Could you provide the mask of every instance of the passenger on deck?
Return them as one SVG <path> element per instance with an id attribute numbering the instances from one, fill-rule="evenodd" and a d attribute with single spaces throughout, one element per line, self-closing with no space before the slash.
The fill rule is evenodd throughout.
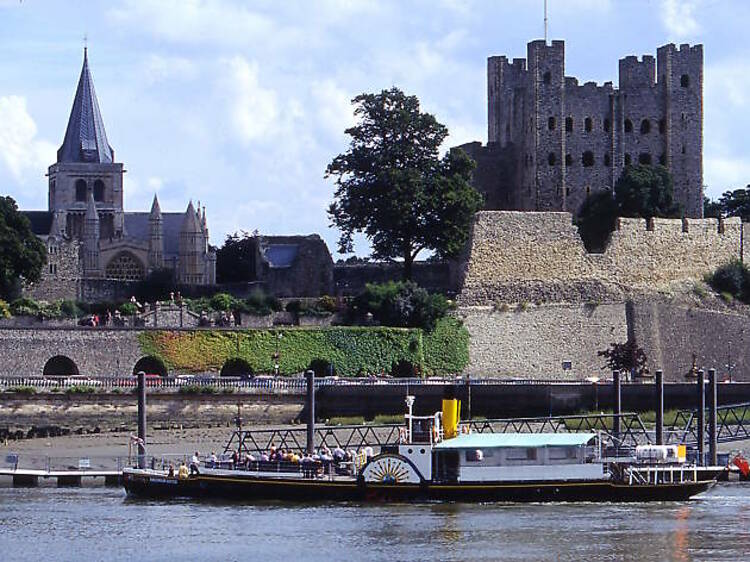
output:
<path id="1" fill-rule="evenodd" d="M 334 449 L 333 453 L 333 457 L 334 461 L 338 463 L 344 461 L 345 459 L 346 454 L 344 450 L 339 446 L 338 446 Z"/>
<path id="2" fill-rule="evenodd" d="M 168 469 L 168 477 L 173 478 L 175 475 L 174 465 L 170 463 Z"/>
<path id="3" fill-rule="evenodd" d="M 199 470 L 200 460 L 200 455 L 199 451 L 195 451 L 190 463 L 190 474 L 198 474 Z"/>
<path id="4" fill-rule="evenodd" d="M 189 477 L 188 468 L 183 461 L 182 463 L 181 461 L 178 471 L 178 479 L 183 480 L 188 478 Z"/>

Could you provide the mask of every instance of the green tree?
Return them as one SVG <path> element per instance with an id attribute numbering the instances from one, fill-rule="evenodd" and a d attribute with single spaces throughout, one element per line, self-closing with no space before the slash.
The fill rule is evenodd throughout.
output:
<path id="1" fill-rule="evenodd" d="M 345 131 L 351 138 L 348 152 L 336 156 L 326 169 L 326 177 L 336 177 L 335 199 L 328 211 L 332 224 L 340 229 L 339 252 L 352 253 L 354 232 L 364 233 L 371 243 L 375 260 L 401 258 L 404 264 L 404 279 L 411 279 L 413 262 L 421 250 L 432 250 L 441 257 L 453 256 L 460 252 L 467 240 L 472 218 L 482 201 L 481 196 L 469 183 L 475 163 L 461 150 L 450 151 L 441 159 L 438 151 L 449 131 L 430 114 L 422 112 L 417 96 L 406 96 L 398 87 L 375 94 L 362 94 L 353 99 L 357 125 Z"/>
<path id="2" fill-rule="evenodd" d="M 618 211 L 616 202 L 610 190 L 604 190 L 593 194 L 585 199 L 576 221 L 585 247 L 589 252 L 600 253 L 604 251 L 610 234 L 614 229 Z"/>
<path id="3" fill-rule="evenodd" d="M 34 282 L 39 280 L 47 258 L 45 245 L 32 231 L 29 219 L 19 212 L 15 201 L 9 196 L 0 196 L 0 296 L 8 300 L 18 289 L 23 283 Z"/>
<path id="4" fill-rule="evenodd" d="M 598 352 L 597 355 L 605 358 L 605 364 L 612 370 L 618 370 L 625 373 L 629 373 L 633 376 L 638 377 L 647 374 L 647 358 L 643 349 L 639 347 L 634 340 L 629 340 L 624 343 L 612 343 L 608 349 Z"/>
<path id="5" fill-rule="evenodd" d="M 216 271 L 218 283 L 244 282 L 256 280 L 256 259 L 258 244 L 257 237 L 244 232 L 227 235 L 223 246 L 217 250 L 217 256 Z"/>
<path id="6" fill-rule="evenodd" d="M 720 218 L 724 215 L 723 206 L 720 201 L 716 201 L 704 196 L 704 202 L 703 206 L 705 218 Z"/>
<path id="7" fill-rule="evenodd" d="M 750 186 L 747 187 L 724 192 L 720 198 L 718 203 L 724 216 L 731 217 L 741 217 L 742 221 L 746 222 L 750 221 Z"/>

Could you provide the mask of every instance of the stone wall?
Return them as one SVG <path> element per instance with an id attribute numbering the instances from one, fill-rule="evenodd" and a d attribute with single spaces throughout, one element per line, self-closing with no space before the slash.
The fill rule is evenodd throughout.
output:
<path id="1" fill-rule="evenodd" d="M 43 267 L 41 277 L 39 281 L 24 288 L 24 296 L 37 300 L 53 301 L 62 299 L 75 300 L 79 298 L 79 287 L 81 282 L 82 270 L 79 258 L 80 244 L 76 241 L 70 241 L 60 238 L 51 236 L 42 238 L 47 245 L 47 263 Z"/>
<path id="2" fill-rule="evenodd" d="M 385 283 L 389 281 L 399 281 L 403 279 L 403 266 L 399 263 L 372 262 L 355 264 L 337 263 L 334 267 L 334 277 L 336 296 L 353 296 L 362 292 L 367 283 Z M 417 284 L 431 291 L 453 294 L 457 291 L 458 286 L 452 274 L 450 262 L 442 261 L 418 261 L 413 264 L 412 277 Z"/>
<path id="3" fill-rule="evenodd" d="M 491 305 L 497 303 L 542 300 L 546 302 L 598 302 L 622 300 L 623 290 L 661 290 L 676 282 L 701 280 L 721 265 L 743 257 L 743 226 L 738 218 L 718 219 L 620 219 L 604 254 L 587 254 L 569 213 L 545 213 L 502 211 L 483 211 L 476 215 L 459 303 L 465 305 Z"/>

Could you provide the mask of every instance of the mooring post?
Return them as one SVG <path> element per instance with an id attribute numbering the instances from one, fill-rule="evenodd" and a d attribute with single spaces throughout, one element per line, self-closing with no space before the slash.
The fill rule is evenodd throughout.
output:
<path id="1" fill-rule="evenodd" d="M 663 418 L 664 410 L 664 394 L 663 371 L 658 369 L 655 373 L 655 385 L 656 399 L 655 404 L 656 418 L 655 439 L 657 445 L 664 445 L 664 422 Z"/>
<path id="2" fill-rule="evenodd" d="M 697 421 L 697 435 L 698 457 L 698 462 L 699 466 L 703 466 L 705 463 L 704 453 L 705 447 L 705 387 L 704 372 L 702 369 L 698 371 L 698 378 L 697 382 L 698 390 Z"/>
<path id="3" fill-rule="evenodd" d="M 138 467 L 142 469 L 146 467 L 146 461 L 145 457 L 146 451 L 146 391 L 145 372 L 140 370 L 137 374 L 138 396 Z"/>
<path id="4" fill-rule="evenodd" d="M 310 456 L 314 454 L 314 443 L 315 421 L 315 374 L 313 370 L 309 370 L 305 373 L 307 384 L 307 398 L 306 403 L 308 415 L 307 430 L 307 452 Z"/>
<path id="5" fill-rule="evenodd" d="M 717 453 L 717 389 L 716 370 L 712 368 L 708 372 L 709 389 L 708 394 L 709 422 L 709 466 L 716 466 L 718 462 Z"/>
<path id="6" fill-rule="evenodd" d="M 613 400 L 613 411 L 614 415 L 613 424 L 613 436 L 619 440 L 620 432 L 620 417 L 622 409 L 621 398 L 621 387 L 620 370 L 613 370 L 613 391 L 614 395 Z M 619 449 L 619 445 L 617 442 L 616 445 Z"/>

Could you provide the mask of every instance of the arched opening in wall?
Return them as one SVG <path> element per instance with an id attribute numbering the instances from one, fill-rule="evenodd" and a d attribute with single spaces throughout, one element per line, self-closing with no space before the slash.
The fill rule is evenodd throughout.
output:
<path id="1" fill-rule="evenodd" d="M 66 356 L 62 355 L 56 355 L 49 359 L 45 364 L 43 370 L 43 376 L 48 377 L 66 377 L 79 375 L 79 371 L 77 366 L 73 360 Z"/>
<path id="2" fill-rule="evenodd" d="M 650 133 L 650 129 L 651 127 L 650 122 L 648 119 L 644 119 L 641 121 L 640 130 L 641 134 L 646 134 Z"/>
<path id="3" fill-rule="evenodd" d="M 565 163 L 566 167 L 568 167 L 572 166 L 573 162 L 573 159 L 571 154 L 566 154 L 565 159 Z"/>
<path id="4" fill-rule="evenodd" d="M 548 162 L 549 166 L 554 166 L 556 163 L 556 157 L 555 153 L 551 152 L 548 155 Z"/>
<path id="5" fill-rule="evenodd" d="M 556 122 L 555 117 L 549 117 L 548 120 L 548 126 L 549 130 L 554 130 L 556 125 Z"/>
<path id="6" fill-rule="evenodd" d="M 104 193 L 105 187 L 104 183 L 101 179 L 97 179 L 94 183 L 94 200 L 98 202 L 104 201 Z"/>
<path id="7" fill-rule="evenodd" d="M 632 122 L 630 119 L 625 119 L 624 124 L 624 132 L 628 133 L 632 132 L 633 127 Z"/>
<path id="8" fill-rule="evenodd" d="M 550 84 L 551 82 L 551 72 L 548 71 L 543 74 L 543 80 L 544 84 Z"/>
<path id="9" fill-rule="evenodd" d="M 571 117 L 567 117 L 565 121 L 565 126 L 566 132 L 572 132 L 573 130 L 573 118 Z"/>
<path id="10" fill-rule="evenodd" d="M 87 188 L 86 181 L 82 179 L 78 179 L 75 183 L 75 198 L 77 202 L 86 202 L 86 196 Z"/>
<path id="11" fill-rule="evenodd" d="M 686 88 L 688 88 L 690 84 L 690 79 L 688 74 L 683 74 L 680 79 L 680 83 L 681 87 Z"/>
<path id="12" fill-rule="evenodd" d="M 238 357 L 227 359 L 220 371 L 220 376 L 225 377 L 225 376 L 238 377 L 246 379 L 254 377 L 254 371 L 251 365 L 245 359 Z"/>
<path id="13" fill-rule="evenodd" d="M 315 359 L 311 361 L 307 369 L 314 371 L 316 377 L 334 376 L 336 374 L 335 367 L 331 362 L 325 359 Z"/>
<path id="14" fill-rule="evenodd" d="M 603 162 L 605 167 L 609 167 L 611 163 L 611 161 L 609 153 L 605 153 L 603 156 Z"/>
<path id="15" fill-rule="evenodd" d="M 609 132 L 610 130 L 610 120 L 607 118 L 606 117 L 603 121 L 603 129 L 605 132 Z"/>
<path id="16" fill-rule="evenodd" d="M 658 123 L 658 129 L 660 134 L 664 134 L 666 129 L 666 123 L 665 119 L 660 119 Z"/>
<path id="17" fill-rule="evenodd" d="M 127 251 L 119 252 L 107 265 L 105 273 L 108 279 L 132 281 L 142 280 L 144 277 L 144 266 L 133 254 Z"/>
<path id="18" fill-rule="evenodd" d="M 659 157 L 659 164 L 663 166 L 666 166 L 666 155 L 665 153 L 661 153 Z"/>
<path id="19" fill-rule="evenodd" d="M 639 156 L 639 164 L 644 165 L 651 165 L 652 163 L 652 158 L 650 154 L 646 153 L 640 153 Z"/>
<path id="20" fill-rule="evenodd" d="M 595 159 L 592 151 L 585 151 L 582 156 L 582 163 L 584 167 L 588 167 L 593 166 L 595 162 Z"/>
<path id="21" fill-rule="evenodd" d="M 631 155 L 626 153 L 624 157 L 624 162 L 625 166 L 627 166 L 631 165 L 632 160 L 631 159 Z"/>
<path id="22" fill-rule="evenodd" d="M 590 117 L 586 117 L 584 121 L 584 128 L 586 132 L 590 132 L 592 131 L 593 123 L 591 118 Z"/>
<path id="23" fill-rule="evenodd" d="M 142 371 L 147 375 L 158 375 L 162 377 L 166 377 L 168 373 L 165 365 L 162 360 L 154 356 L 145 356 L 138 360 L 134 366 L 132 374 L 136 376 L 138 372 Z"/>

